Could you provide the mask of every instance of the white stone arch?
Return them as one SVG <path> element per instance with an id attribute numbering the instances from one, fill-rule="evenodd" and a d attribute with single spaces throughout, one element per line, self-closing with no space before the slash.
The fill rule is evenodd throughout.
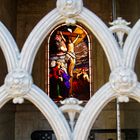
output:
<path id="1" fill-rule="evenodd" d="M 131 28 L 127 26 L 123 25 L 116 25 L 111 27 L 110 28 L 110 29 L 113 33 L 121 31 L 127 34 L 128 35 L 131 30 Z"/>
<path id="2" fill-rule="evenodd" d="M 72 140 L 87 140 L 89 133 L 97 117 L 106 104 L 110 102 L 114 97 L 115 99 L 115 95 L 111 88 L 109 83 L 108 83 L 105 85 L 95 93 L 86 105 L 80 115 L 76 124 L 74 131 L 74 139 Z"/>
<path id="3" fill-rule="evenodd" d="M 2 23 L 1 21 L 0 23 L 0 46 L 3 52 L 7 63 L 8 71 L 12 71 L 12 69 L 16 68 L 18 64 L 19 55 L 19 51 L 15 41 L 8 30 L 7 29 Z"/>
<path id="4" fill-rule="evenodd" d="M 52 129 L 54 132 L 56 136 L 57 140 L 70 140 L 72 139 L 71 134 L 70 128 L 64 116 L 57 106 L 46 94 L 47 93 L 45 93 L 36 86 L 34 85 L 32 85 L 32 87 L 28 94 L 27 94 L 23 97 L 31 102 L 38 108 L 48 121 L 52 128 Z"/>
<path id="5" fill-rule="evenodd" d="M 120 96 L 120 92 L 114 90 L 110 83 L 108 83 L 101 88 L 89 101 L 82 112 L 79 118 L 74 130 L 74 134 L 71 132 L 67 122 L 62 113 L 51 99 L 41 90 L 35 86 L 36 85 L 31 84 L 31 90 L 28 86 L 28 80 L 25 79 L 21 85 L 20 89 L 13 89 L 13 95 L 8 91 L 8 87 L 4 86 L 0 87 L 0 108 L 11 99 L 14 98 L 20 98 L 18 97 L 24 98 L 32 102 L 43 114 L 49 122 L 55 132 L 56 136 L 58 140 L 72 140 L 70 139 L 79 140 L 83 140 L 87 139 L 90 130 L 97 117 L 105 105 L 111 101 L 111 100 Z M 59 13 L 58 9 L 54 9 L 54 10 L 45 16 L 35 27 L 30 34 L 25 43 L 22 50 L 20 60 L 19 59 L 19 52 L 17 48 L 16 44 L 14 40 L 6 28 L 0 23 L 0 43 L 3 52 L 6 59 L 7 64 L 9 73 L 10 74 L 11 70 L 13 73 L 9 77 L 16 73 L 15 69 L 18 68 L 17 75 L 21 72 L 20 71 L 27 73 L 27 79 L 31 74 L 34 60 L 37 52 L 40 46 L 44 39 L 50 32 L 54 27 L 61 23 L 65 22 L 67 17 Z M 124 46 L 123 55 L 123 61 L 120 54 L 119 48 L 116 41 L 111 32 L 108 28 L 95 14 L 91 12 L 87 9 L 83 7 L 81 12 L 73 17 L 77 21 L 81 23 L 91 31 L 96 37 L 101 44 L 103 48 L 108 59 L 111 70 L 112 71 L 117 68 L 122 66 L 126 68 L 133 69 L 135 62 L 136 55 L 139 47 L 140 39 L 140 22 L 139 20 L 130 33 L 128 37 Z M 124 89 L 123 95 L 127 96 L 136 100 L 140 102 L 140 95 L 138 94 L 140 91 L 140 84 L 137 84 L 136 88 L 134 88 L 131 94 L 129 90 L 126 94 Z M 14 79 L 12 82 L 9 80 L 12 84 L 20 85 L 18 79 L 19 77 L 14 75 Z M 20 91 L 26 84 L 27 81 L 27 91 L 25 88 L 25 94 L 23 88 L 23 92 L 17 94 L 17 91 Z M 122 82 L 126 82 L 128 80 L 124 78 Z M 119 30 L 123 30 L 123 27 L 118 29 Z M 124 32 L 128 32 L 128 30 L 124 30 Z M 72 2 L 71 0 L 67 2 Z M 129 74 L 128 79 L 129 81 Z M 131 83 L 131 76 L 130 81 Z M 136 82 L 136 80 L 133 81 Z"/>
<path id="6" fill-rule="evenodd" d="M 34 85 L 32 85 L 32 87 L 28 94 L 24 95 L 24 98 L 28 100 L 34 104 L 41 112 L 49 122 L 49 123 L 53 129 L 56 136 L 57 140 L 69 140 L 73 139 L 71 137 L 70 129 L 62 113 L 58 108 L 54 102 L 42 91 Z M 13 98 L 6 90 L 6 87 L 4 86 L 3 85 L 0 89 L 0 108 L 2 108 L 7 102 Z"/>
<path id="7" fill-rule="evenodd" d="M 34 59 L 39 48 L 41 44 L 44 39 L 49 33 L 53 28 L 61 23 L 65 22 L 66 19 L 62 16 L 60 15 L 58 10 L 56 9 L 53 10 L 53 11 L 48 14 L 37 24 L 28 37 L 25 43 L 21 53 L 21 59 L 19 64 L 19 68 L 24 69 L 30 73 L 31 73 L 34 60 Z M 121 65 L 121 55 L 120 57 L 118 46 L 111 32 L 109 31 L 107 26 L 94 14 L 87 9 L 85 8 L 84 7 L 82 11 L 76 18 L 76 20 L 79 22 L 84 24 L 85 26 L 86 27 L 91 30 L 91 31 L 96 37 L 101 44 L 104 50 L 109 62 L 111 70 Z"/>
<path id="8" fill-rule="evenodd" d="M 138 86 L 133 92 L 128 94 L 129 93 L 123 93 L 123 95 L 115 93 L 115 91 L 113 91 L 109 83 L 108 83 L 105 85 L 100 89 L 95 94 L 89 101 L 86 105 L 82 112 L 81 113 L 75 127 L 74 132 L 74 136 L 73 140 L 87 140 L 89 133 L 92 127 L 92 126 L 96 120 L 96 119 L 104 107 L 112 100 L 118 97 L 123 96 L 128 96 L 128 97 L 133 99 L 139 102 L 140 102 L 140 84 L 138 84 Z"/>
<path id="9" fill-rule="evenodd" d="M 31 74 L 34 60 L 37 52 L 39 48 L 45 37 L 49 34 L 52 29 L 61 23 L 64 23 L 66 19 L 61 15 L 60 14 L 57 9 L 54 9 L 54 10 L 45 16 L 35 27 L 30 34 L 25 43 L 21 52 L 21 58 L 19 64 L 19 69 L 22 69 Z M 82 11 L 76 18 L 76 20 L 84 25 L 93 33 L 101 44 L 104 50 L 109 62 L 111 70 L 113 70 L 118 67 L 122 65 L 121 57 L 119 51 L 119 49 L 117 43 L 112 34 L 111 31 L 109 31 L 107 26 L 94 14 L 84 7 Z M 58 115 L 59 114 L 61 114 L 57 107 L 55 105 L 47 95 L 43 92 L 36 88 L 33 88 L 29 94 L 26 94 L 25 98 L 35 104 L 49 121 L 53 128 L 56 134 L 58 139 L 62 139 L 66 140 L 71 139 L 72 133 L 71 135 L 70 129 L 67 124 L 65 119 L 61 120 Z M 56 116 L 51 116 L 51 112 L 47 112 L 49 108 L 45 108 L 44 107 L 44 106 L 48 107 L 45 105 L 50 103 L 50 108 L 51 106 L 54 111 L 53 111 Z M 56 117 L 57 116 L 59 120 L 60 119 L 60 122 L 57 126 L 53 123 L 57 120 Z M 46 104 L 40 102 L 42 102 L 42 101 L 40 99 L 44 100 Z M 87 124 L 87 132 L 89 127 Z M 64 135 L 62 138 L 60 134 Z M 90 104 L 93 101 L 89 101 Z M 51 118 L 47 116 L 49 116 L 50 114 Z M 79 140 L 81 140 L 80 137 Z M 65 131 L 65 136 L 64 134 Z"/>
<path id="10" fill-rule="evenodd" d="M 5 83 L 2 89 L 0 88 L 2 91 L 2 93 L 0 93 L 0 104 L 4 104 L 10 100 L 11 99 L 13 99 L 13 103 L 17 103 L 22 104 L 24 100 L 25 99 L 26 99 L 33 103 L 42 113 L 49 122 L 49 123 L 54 131 L 58 140 L 71 140 L 71 132 L 69 127 L 62 113 L 54 102 L 48 97 L 46 93 L 33 84 L 32 79 L 32 78 L 26 71 L 19 69 L 15 69 L 11 72 L 9 72 L 5 79 Z"/>
<path id="11" fill-rule="evenodd" d="M 124 45 L 123 56 L 124 54 L 124 63 L 125 67 L 130 67 L 128 68 L 134 69 L 136 57 L 138 52 L 138 50 L 140 46 L 140 21 L 139 19 L 132 29 L 127 38 Z"/>
<path id="12" fill-rule="evenodd" d="M 18 64 L 20 57 L 19 51 L 17 46 L 13 38 L 5 26 L 1 23 L 0 24 L 0 45 L 5 56 L 8 68 L 8 73 L 5 79 L 5 83 L 4 85 L 0 87 L 0 107 L 3 107 L 9 100 L 14 99 L 18 101 L 15 103 L 22 103 L 23 99 L 24 98 L 30 101 L 35 105 L 37 106 L 37 107 L 49 121 L 55 133 L 58 140 L 70 140 L 71 136 L 70 129 L 62 113 L 51 99 L 42 91 L 37 88 L 38 87 L 33 86 L 33 88 L 29 89 L 31 84 L 32 84 L 30 75 L 23 69 L 19 69 L 19 65 Z"/>

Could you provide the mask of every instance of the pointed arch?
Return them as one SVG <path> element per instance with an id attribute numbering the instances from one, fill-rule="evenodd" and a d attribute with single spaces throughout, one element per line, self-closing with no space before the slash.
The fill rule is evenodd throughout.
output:
<path id="1" fill-rule="evenodd" d="M 48 120 L 54 131 L 56 135 L 57 140 L 71 140 L 71 132 L 66 120 L 63 115 L 62 113 L 56 105 L 45 93 L 35 86 L 33 84 L 33 86 L 30 92 L 26 96 L 25 94 L 25 99 L 26 99 L 33 103 L 42 113 Z M 12 99 L 12 96 L 8 96 L 10 95 L 6 92 L 6 88 L 7 87 L 4 86 L 0 87 L 0 108 L 2 108 L 8 101 Z"/>
<path id="2" fill-rule="evenodd" d="M 112 100 L 116 98 L 121 95 L 114 92 L 111 87 L 109 83 L 105 84 L 100 90 L 98 90 L 95 94 L 89 101 L 86 105 L 82 112 L 81 113 L 75 127 L 74 132 L 74 140 L 83 140 L 87 139 L 90 131 L 92 127 L 92 126 L 96 120 L 99 114 L 106 105 Z M 124 95 L 128 96 L 128 97 L 133 99 L 139 102 L 140 102 L 140 85 L 139 83 L 137 87 L 132 94 L 125 93 Z"/>
<path id="3" fill-rule="evenodd" d="M 111 87 L 109 83 L 108 83 L 104 85 L 101 89 L 96 92 L 88 102 L 81 113 L 76 124 L 74 131 L 74 140 L 86 140 L 88 137 L 90 131 L 96 119 L 101 111 L 105 106 L 106 105 L 113 99 L 115 98 L 116 94 L 113 92 Z"/>
<path id="4" fill-rule="evenodd" d="M 57 140 L 71 140 L 71 131 L 65 118 L 64 117 L 64 116 L 57 106 L 46 94 L 47 93 L 45 93 L 37 87 L 38 86 L 33 85 L 30 91 L 30 93 L 29 93 L 25 96 L 25 100 L 26 99 L 33 103 L 42 113 L 49 122 L 49 123 L 51 126 L 53 130 L 56 135 Z"/>
<path id="5" fill-rule="evenodd" d="M 34 28 L 28 37 L 25 43 L 21 53 L 21 59 L 19 65 L 20 68 L 24 69 L 30 73 L 31 73 L 34 60 L 34 59 L 39 48 L 41 44 L 44 39 L 50 32 L 53 28 L 61 23 L 63 23 L 65 20 L 59 13 L 57 9 L 54 9 L 54 10 L 45 16 Z M 111 32 L 112 31 L 109 31 L 107 26 L 94 14 L 87 9 L 85 8 L 83 8 L 83 10 L 80 15 L 76 17 L 77 21 L 83 23 L 86 27 L 90 29 L 92 33 L 96 36 L 98 40 L 101 44 L 104 50 L 109 62 L 111 70 L 121 65 L 121 57 L 120 55 L 118 46 Z"/>

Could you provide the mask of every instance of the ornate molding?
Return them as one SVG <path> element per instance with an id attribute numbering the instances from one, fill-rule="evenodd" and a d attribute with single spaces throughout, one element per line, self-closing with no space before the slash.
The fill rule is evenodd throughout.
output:
<path id="1" fill-rule="evenodd" d="M 133 91 L 132 90 L 136 87 L 137 83 L 137 77 L 133 70 L 130 69 L 125 67 L 120 67 L 116 69 L 112 72 L 111 71 L 110 78 L 110 83 L 113 89 L 114 90 L 118 93 L 121 94 L 125 93 L 129 93 Z"/>
<path id="2" fill-rule="evenodd" d="M 125 103 L 129 102 L 129 97 L 124 95 L 123 95 L 121 96 L 120 96 L 117 98 L 120 103 L 125 102 Z"/>
<path id="3" fill-rule="evenodd" d="M 60 107 L 60 109 L 63 113 L 67 113 L 69 117 L 69 124 L 72 132 L 74 129 L 74 127 L 76 123 L 75 119 L 76 117 L 76 113 L 79 113 L 80 115 L 80 113 L 83 109 L 83 107 L 79 105 L 83 103 L 83 101 L 79 101 L 78 99 L 74 98 L 68 98 L 62 101 L 59 102 L 64 105 Z"/>
<path id="4" fill-rule="evenodd" d="M 7 63 L 9 72 L 5 79 L 5 83 L 4 87 L 0 88 L 0 107 L 2 106 L 12 98 L 14 103 L 23 103 L 24 98 L 32 102 L 43 114 L 49 122 L 56 135 L 58 140 L 84 140 L 88 138 L 88 133 L 99 114 L 105 106 L 113 99 L 118 98 L 122 102 L 127 102 L 129 99 L 129 97 L 134 99 L 140 101 L 140 85 L 138 84 L 136 75 L 132 69 L 129 69 L 134 67 L 136 55 L 139 47 L 140 37 L 139 38 L 140 30 L 140 19 L 130 33 L 125 43 L 122 55 L 124 59 L 123 60 L 120 54 L 120 49 L 118 49 L 118 45 L 113 36 L 108 29 L 108 27 L 94 14 L 85 8 L 82 9 L 83 5 L 82 0 L 57 0 L 57 9 L 55 9 L 42 19 L 32 31 L 24 45 L 23 49 L 20 55 L 16 45 L 13 39 L 9 36 L 9 34 L 0 23 L 0 45 L 4 53 Z M 67 24 L 75 24 L 75 16 L 77 16 L 77 20 L 83 24 L 90 29 L 93 34 L 94 34 L 101 44 L 105 52 L 109 62 L 112 71 L 110 77 L 110 83 L 108 83 L 98 90 L 92 97 L 86 105 L 84 109 L 79 105 L 83 102 L 73 98 L 67 99 L 61 102 L 63 104 L 60 111 L 53 101 L 41 90 L 37 87 L 32 84 L 31 72 L 35 56 L 43 40 L 49 33 L 53 28 L 59 24 L 64 22 L 65 18 Z M 123 28 L 129 24 L 124 21 L 118 20 L 120 21 L 114 21 L 113 26 L 118 27 L 115 31 L 128 31 L 129 33 L 129 28 Z M 71 130 L 62 113 L 63 111 L 69 113 Z M 76 112 L 81 113 L 76 124 L 74 120 Z M 118 67 L 123 64 L 128 67 Z M 122 37 L 122 34 L 119 36 Z"/>
<path id="5" fill-rule="evenodd" d="M 82 10 L 83 6 L 83 1 L 81 0 L 57 0 L 57 8 L 60 14 L 66 18 L 66 23 L 67 25 L 72 24 L 72 25 L 76 23 L 75 19 L 73 18 L 76 16 L 80 14 Z"/>
<path id="6" fill-rule="evenodd" d="M 28 37 L 25 43 L 21 52 L 21 55 L 19 63 L 19 67 L 23 69 L 24 69 L 30 73 L 31 73 L 35 57 L 38 50 L 43 40 L 49 33 L 55 27 L 64 22 L 64 19 L 61 18 L 60 14 L 58 14 L 58 10 L 56 9 L 55 9 L 52 11 L 39 22 L 34 28 Z M 85 8 L 83 8 L 83 10 L 80 14 L 77 19 L 77 21 L 81 23 L 90 29 L 91 31 L 96 37 L 101 44 L 109 61 L 110 69 L 114 69 L 119 66 L 120 66 L 122 61 L 121 58 L 120 52 L 117 46 L 118 46 L 116 41 L 106 25 L 94 14 L 87 9 Z"/>
<path id="7" fill-rule="evenodd" d="M 23 96 L 28 93 L 30 89 L 33 82 L 32 83 L 32 79 L 30 75 L 25 71 L 21 69 L 16 69 L 12 71 L 6 76 L 5 81 L 6 90 L 10 97 L 11 95 L 13 99 L 13 103 L 23 103 L 24 101 Z"/>
<path id="8" fill-rule="evenodd" d="M 84 23 L 82 24 L 89 28 L 92 33 L 93 33 L 100 43 L 107 57 L 110 67 L 111 70 L 116 68 L 116 67 L 120 66 L 122 62 L 121 57 L 120 50 L 118 49 L 118 45 L 114 37 L 110 31 L 109 31 L 107 26 L 93 13 L 87 9 L 85 8 L 83 8 L 83 10 L 79 16 L 79 20 L 78 21 L 82 23 Z"/>
<path id="9" fill-rule="evenodd" d="M 35 57 L 38 50 L 41 44 L 47 35 L 58 25 L 64 22 L 60 20 L 61 16 L 58 14 L 58 10 L 56 8 L 53 10 L 48 14 L 39 22 L 38 23 L 34 28 L 30 34 L 25 42 L 22 50 L 20 55 L 21 57 L 20 56 L 19 66 L 20 68 L 25 70 L 29 72 L 30 74 L 32 71 L 32 69 Z"/>
<path id="10" fill-rule="evenodd" d="M 117 19 L 112 22 L 109 22 L 109 24 L 113 26 L 116 25 L 123 25 L 127 26 L 131 24 L 131 22 L 127 22 L 126 20 L 121 17 L 118 17 Z"/>
<path id="11" fill-rule="evenodd" d="M 132 22 L 128 22 L 125 20 L 121 18 L 123 17 L 118 17 L 117 19 L 112 22 L 109 22 L 109 24 L 113 26 L 110 27 L 110 29 L 113 33 L 117 33 L 115 34 L 117 37 L 117 42 L 118 42 L 120 47 L 123 48 L 124 42 L 124 35 L 127 34 L 128 35 L 131 29 L 128 25 L 132 24 L 130 23 Z"/>
<path id="12" fill-rule="evenodd" d="M 82 0 L 57 0 L 57 9 L 59 10 L 60 14 L 64 16 L 65 17 L 66 17 L 70 18 L 75 16 L 79 14 L 81 13 L 79 12 L 81 12 L 83 7 L 83 3 Z"/>
<path id="13" fill-rule="evenodd" d="M 79 101 L 78 99 L 74 98 L 66 98 L 65 100 L 61 101 L 60 100 L 61 104 L 66 105 L 78 105 L 83 103 L 83 101 Z"/>

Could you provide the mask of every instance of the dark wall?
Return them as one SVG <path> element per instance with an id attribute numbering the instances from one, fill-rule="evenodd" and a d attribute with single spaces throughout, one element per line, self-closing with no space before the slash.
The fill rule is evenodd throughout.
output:
<path id="1" fill-rule="evenodd" d="M 17 10 L 16 0 L 0 0 L 0 22 L 1 20 L 3 24 L 10 30 L 11 34 L 15 37 L 16 29 L 16 11 L 17 13 L 16 8 Z"/>
<path id="2" fill-rule="evenodd" d="M 16 9 L 17 5 L 16 4 L 16 0 L 0 0 L 0 20 L 8 29 L 13 36 L 15 39 L 16 37 Z M 7 73 L 7 67 L 6 62 L 2 51 L 0 48 L 0 84 L 1 86 L 4 82 L 4 79 Z"/>
<path id="3" fill-rule="evenodd" d="M 0 139 L 3 140 L 15 140 L 15 105 L 13 104 L 10 103 L 12 102 L 8 102 L 7 104 L 3 106 L 0 110 Z"/>
<path id="4" fill-rule="evenodd" d="M 133 1 L 135 0 L 122 0 L 124 1 L 120 0 L 116 0 L 117 2 L 116 1 L 117 7 L 117 16 L 121 16 L 122 17 L 128 21 L 130 21 L 132 26 L 133 25 L 134 25 L 140 17 L 140 7 L 139 9 L 140 5 L 140 1 L 138 0 Z"/>

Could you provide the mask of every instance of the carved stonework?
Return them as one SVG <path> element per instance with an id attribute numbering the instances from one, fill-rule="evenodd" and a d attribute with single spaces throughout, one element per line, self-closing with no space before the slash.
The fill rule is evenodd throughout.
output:
<path id="1" fill-rule="evenodd" d="M 79 14 L 80 14 L 80 11 L 81 13 L 83 7 L 83 3 L 82 0 L 57 0 L 57 7 L 60 13 L 60 14 L 66 18 L 66 22 L 67 26 L 69 24 L 73 24 L 71 25 L 75 24 L 76 20 L 75 22 L 75 19 L 72 18 L 74 17 Z"/>
<path id="2" fill-rule="evenodd" d="M 25 100 L 22 97 L 30 90 L 32 83 L 32 79 L 30 75 L 26 72 L 25 71 L 20 69 L 16 69 L 16 70 L 11 71 L 6 77 L 5 81 L 6 89 L 9 95 L 13 97 L 14 98 L 13 101 L 15 103 L 21 103 Z"/>
<path id="3" fill-rule="evenodd" d="M 111 73 L 110 78 L 110 82 L 113 89 L 117 92 L 121 94 L 122 93 L 127 93 L 132 92 L 132 90 L 136 87 L 137 83 L 137 79 L 136 75 L 131 69 L 123 67 L 119 67 L 121 68 L 118 68 Z"/>
<path id="4" fill-rule="evenodd" d="M 125 103 L 129 102 L 129 97 L 125 96 L 120 96 L 119 95 L 118 100 L 120 103 L 126 102 Z"/>
<path id="5" fill-rule="evenodd" d="M 118 17 L 117 19 L 112 22 L 108 23 L 113 26 L 116 25 L 123 25 L 127 26 L 131 24 L 131 22 L 127 22 L 124 18 L 123 20 L 122 17 Z"/>
<path id="6" fill-rule="evenodd" d="M 115 34 L 117 37 L 117 42 L 118 42 L 120 47 L 122 48 L 124 44 L 124 35 L 129 33 L 131 29 L 128 25 L 132 24 L 130 23 L 132 22 L 128 22 L 125 20 L 121 18 L 123 17 L 118 17 L 117 19 L 112 22 L 108 23 L 113 26 L 111 27 L 110 28 L 113 33 L 117 33 Z"/>
<path id="7" fill-rule="evenodd" d="M 68 98 L 66 99 L 62 101 L 61 102 L 60 100 L 61 104 L 66 105 L 78 105 L 83 103 L 83 101 L 79 101 L 78 99 L 74 98 Z"/>
<path id="8" fill-rule="evenodd" d="M 76 123 L 75 119 L 76 117 L 76 113 L 79 113 L 80 115 L 80 113 L 83 109 L 83 107 L 79 105 L 83 103 L 83 101 L 79 101 L 78 99 L 74 98 L 68 98 L 62 101 L 59 102 L 64 105 L 60 107 L 60 108 L 63 113 L 67 113 L 69 117 L 69 124 L 72 132 L 74 129 L 74 127 Z"/>

